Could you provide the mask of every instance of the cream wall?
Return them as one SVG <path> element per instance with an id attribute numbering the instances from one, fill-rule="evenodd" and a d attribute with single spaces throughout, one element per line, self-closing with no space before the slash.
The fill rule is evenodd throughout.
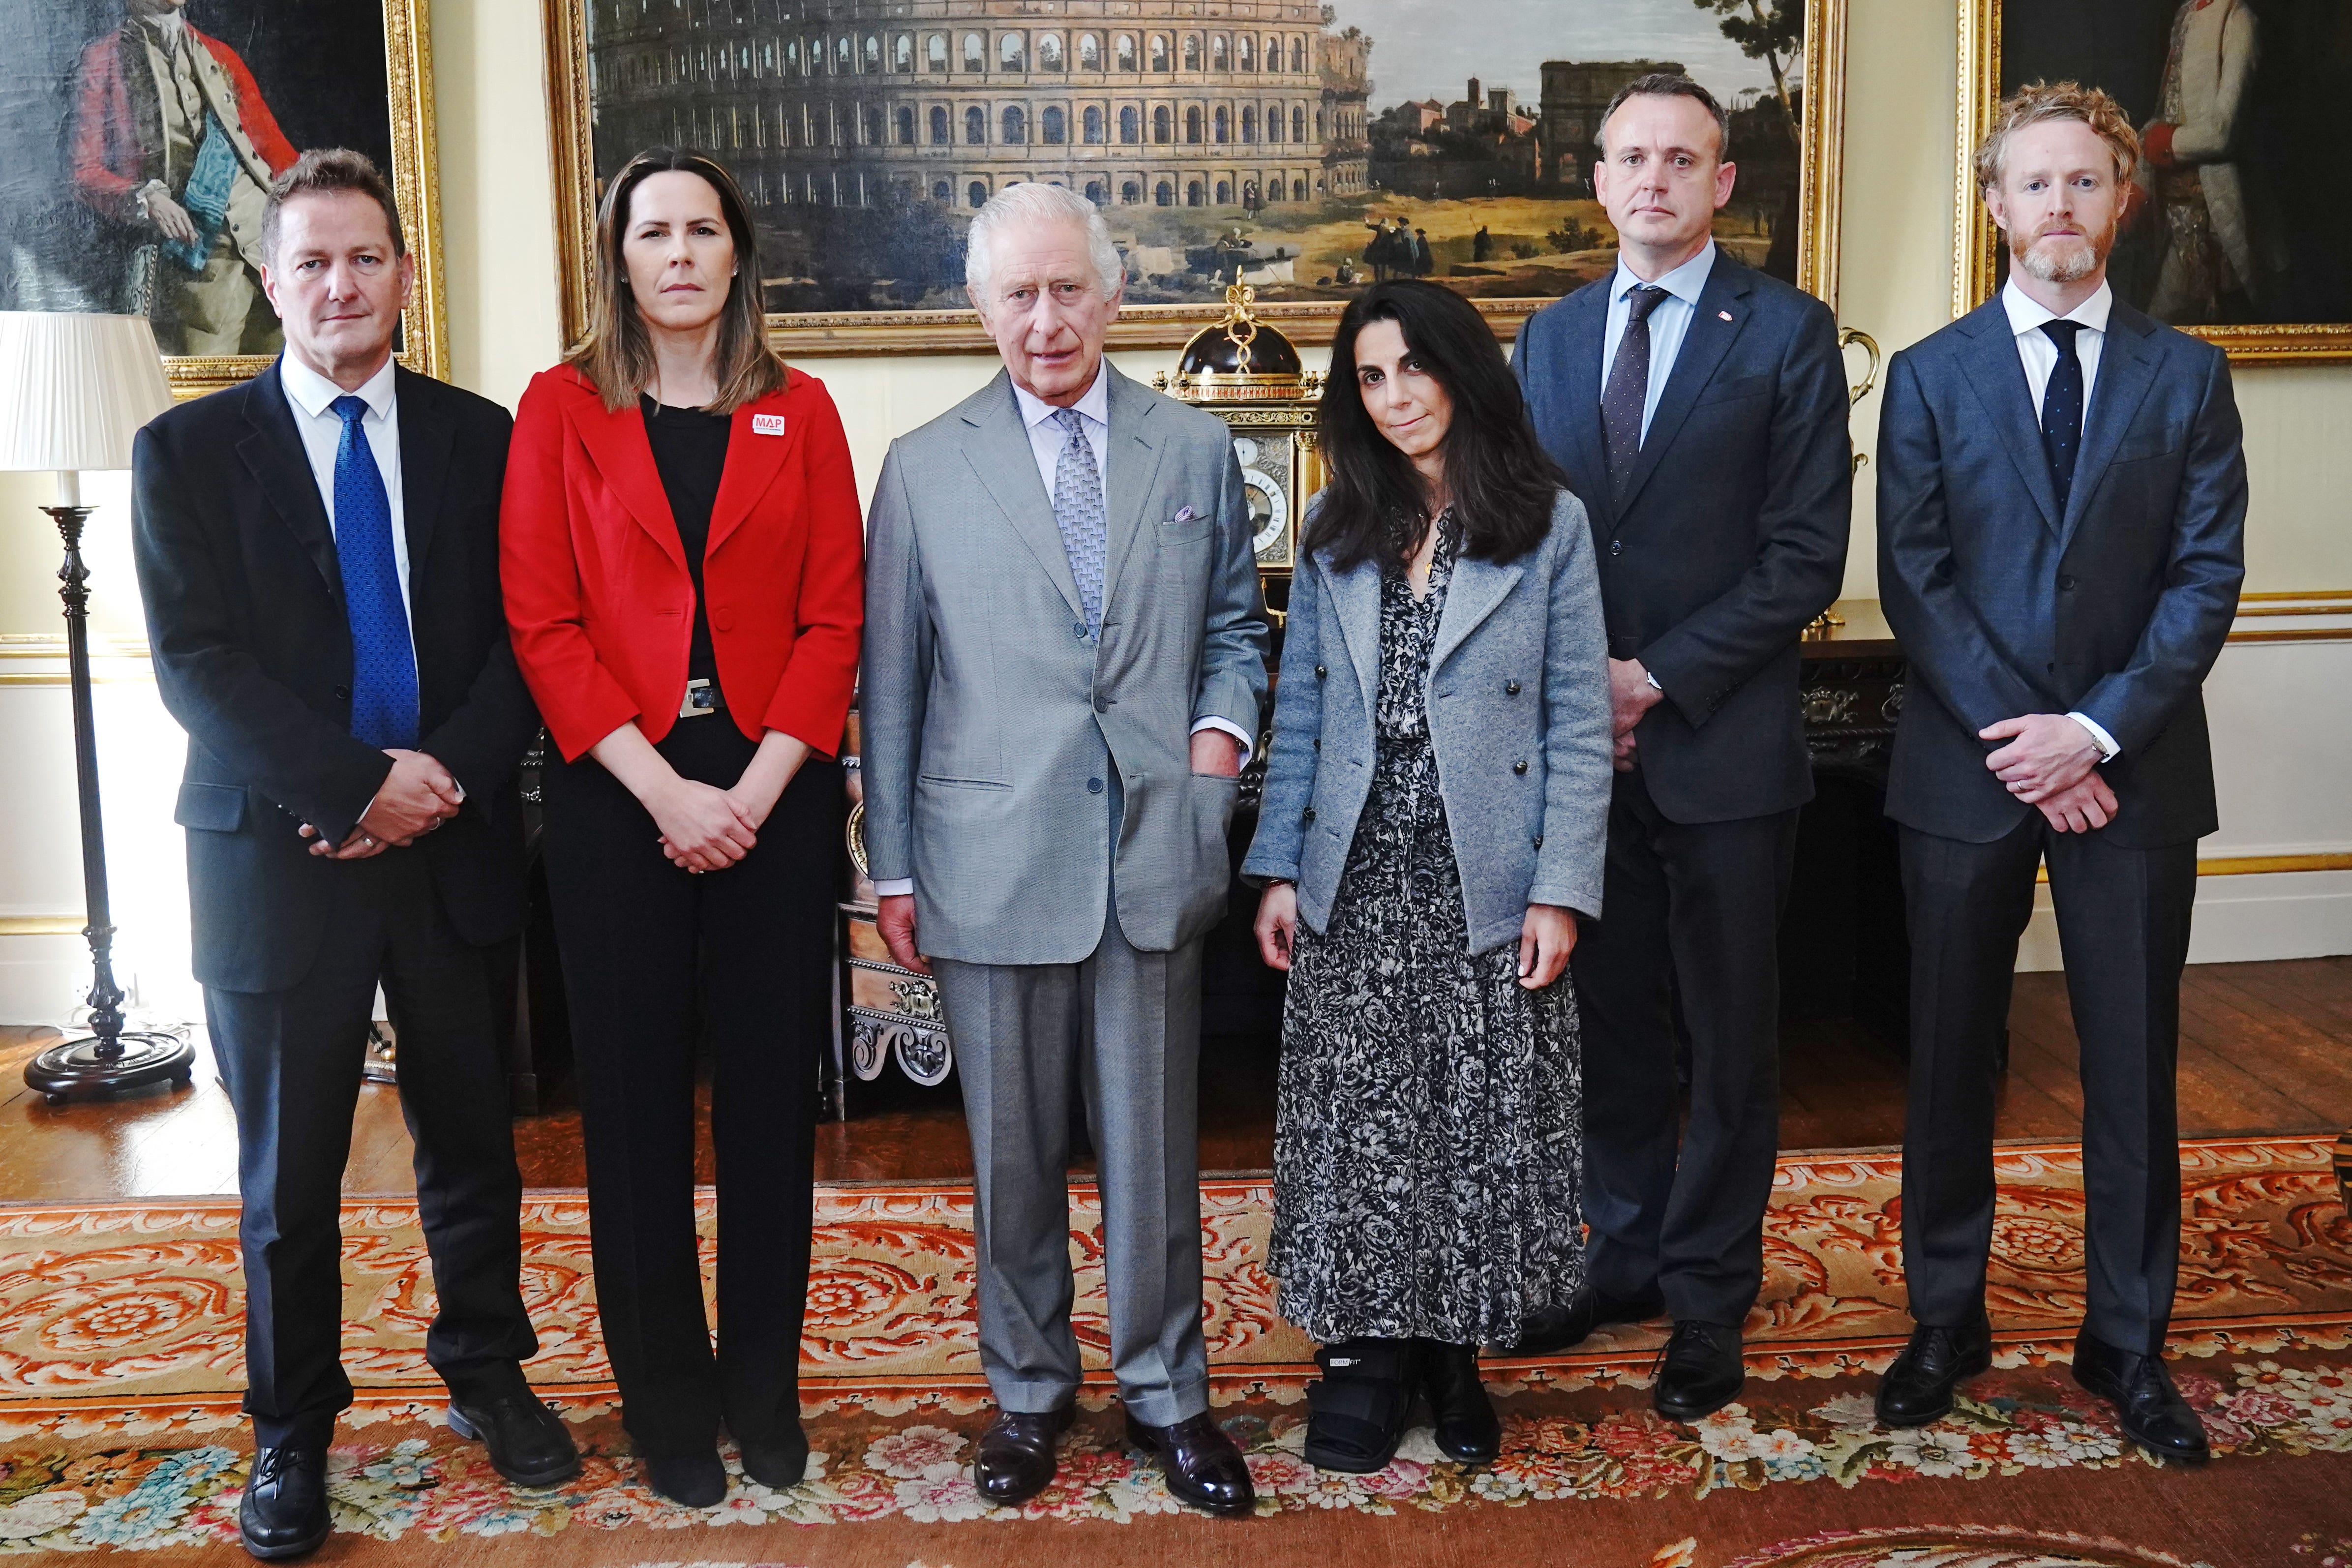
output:
<path id="1" fill-rule="evenodd" d="M 560 350 L 541 43 L 537 0 L 432 0 L 443 243 L 455 380 L 509 405 Z M 1953 0 L 1851 0 L 1840 316 L 1893 351 L 1940 327 L 1949 317 L 1955 25 Z M 2225 826 L 2207 855 L 2352 849 L 2352 804 L 2345 803 L 2347 645 L 2232 646 L 2211 683 Z M 2237 378 L 2253 484 L 2249 590 L 2352 590 L 2352 367 L 2244 368 Z M 131 679 L 104 705 L 117 906 L 142 985 L 159 1007 L 186 1011 L 184 895 L 167 802 L 180 743 L 145 687 Z M 70 853 L 70 753 L 57 722 L 61 689 L 0 681 L 0 921 L 79 910 Z M 2352 872 L 2207 879 L 2200 958 L 2352 951 Z M 862 483 L 870 486 L 890 436 L 940 412 L 994 372 L 986 356 L 940 355 L 810 360 L 841 406 Z M 49 498 L 46 476 L 0 475 L 0 637 L 57 634 L 56 536 L 32 507 Z M 136 638 L 142 630 L 126 545 L 125 480 L 110 475 L 91 482 L 95 622 L 101 632 Z M 76 974 L 73 941 L 0 935 L 0 1018 L 39 1016 Z M 1846 594 L 1874 595 L 1870 468 L 1859 487 Z M 1173 363 L 1168 352 L 1120 355 L 1122 369 L 1145 376 Z M 1855 439 L 1868 452 L 1878 416 L 1874 395 L 1855 411 Z"/>

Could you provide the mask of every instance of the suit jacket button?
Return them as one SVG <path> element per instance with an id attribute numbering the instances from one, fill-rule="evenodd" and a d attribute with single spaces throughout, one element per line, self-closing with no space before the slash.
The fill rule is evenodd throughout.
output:
<path id="1" fill-rule="evenodd" d="M 1075 638 L 1082 640 L 1087 637 L 1087 626 L 1083 623 L 1073 623 L 1073 634 Z"/>
<path id="2" fill-rule="evenodd" d="M 1523 775 L 1528 773 L 1529 765 L 1524 759 L 1514 763 L 1512 770 L 1514 773 Z"/>
<path id="3" fill-rule="evenodd" d="M 1098 695 L 1094 700 L 1094 708 L 1098 712 L 1107 711 L 1108 707 L 1111 704 L 1111 700 Z"/>
<path id="4" fill-rule="evenodd" d="M 2061 574 L 2057 580 L 2057 584 L 2062 591 L 2073 591 L 2076 585 L 2076 580 L 2072 574 Z"/>
<path id="5" fill-rule="evenodd" d="M 1613 558 L 1622 554 L 1622 540 L 1612 540 L 1610 547 L 1610 553 Z"/>
<path id="6" fill-rule="evenodd" d="M 349 700 L 352 693 L 349 685 L 337 685 L 333 689 L 332 694 L 336 700 Z"/>
<path id="7" fill-rule="evenodd" d="M 1517 696 L 1522 691 L 1521 683 L 1514 680 L 1507 682 L 1505 689 L 1507 695 Z"/>
<path id="8" fill-rule="evenodd" d="M 1316 819 L 1317 814 L 1315 808 L 1310 806 L 1305 809 L 1302 814 L 1302 822 L 1306 824 L 1312 824 Z"/>
<path id="9" fill-rule="evenodd" d="M 1314 674 L 1318 679 L 1327 679 L 1328 671 L 1325 666 L 1319 664 L 1314 668 Z"/>
<path id="10" fill-rule="evenodd" d="M 1097 778 L 1089 778 L 1087 787 L 1089 794 L 1101 794 L 1104 788 L 1103 779 Z"/>

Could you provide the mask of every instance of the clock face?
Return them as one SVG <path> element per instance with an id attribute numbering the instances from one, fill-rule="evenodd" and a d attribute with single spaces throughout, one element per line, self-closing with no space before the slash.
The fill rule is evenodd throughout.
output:
<path id="1" fill-rule="evenodd" d="M 1286 556 L 1287 552 L 1282 549 L 1289 521 L 1289 502 L 1279 482 L 1261 468 L 1246 467 L 1242 473 L 1250 507 L 1254 553 L 1263 559 L 1274 551 Z"/>

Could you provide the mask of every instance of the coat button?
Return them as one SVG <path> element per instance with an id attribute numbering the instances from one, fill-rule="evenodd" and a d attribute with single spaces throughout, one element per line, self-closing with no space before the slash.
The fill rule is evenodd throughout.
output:
<path id="1" fill-rule="evenodd" d="M 1104 781 L 1097 777 L 1088 779 L 1087 786 L 1088 794 L 1101 794 L 1104 787 Z"/>
<path id="2" fill-rule="evenodd" d="M 1527 761 L 1521 760 L 1514 763 L 1512 770 L 1514 773 L 1523 775 L 1528 773 L 1529 764 Z"/>
<path id="3" fill-rule="evenodd" d="M 1622 540 L 1612 540 L 1610 546 L 1610 554 L 1613 557 L 1622 555 Z"/>
<path id="4" fill-rule="evenodd" d="M 336 700 L 349 700 L 352 695 L 350 687 L 346 685 L 337 685 L 333 689 L 332 695 Z"/>
<path id="5" fill-rule="evenodd" d="M 1083 640 L 1087 635 L 1087 628 L 1084 623 L 1074 623 L 1072 627 L 1074 638 Z"/>
<path id="6" fill-rule="evenodd" d="M 1535 836 L 1532 841 L 1533 847 L 1538 849 L 1540 849 L 1544 841 L 1542 836 Z"/>
<path id="7" fill-rule="evenodd" d="M 1327 679 L 1328 671 L 1325 666 L 1319 664 L 1314 668 L 1314 674 L 1318 679 Z"/>
<path id="8" fill-rule="evenodd" d="M 1315 751 L 1319 752 L 1320 748 L 1320 739 L 1319 736 L 1313 738 L 1312 746 Z"/>
<path id="9" fill-rule="evenodd" d="M 1105 697 L 1098 695 L 1094 700 L 1094 707 L 1096 711 L 1100 712 L 1107 711 L 1108 707 L 1111 705 L 1113 700 Z"/>
<path id="10" fill-rule="evenodd" d="M 1507 682 L 1505 689 L 1506 694 L 1515 696 L 1520 694 L 1522 688 L 1520 682 L 1513 680 Z"/>
<path id="11" fill-rule="evenodd" d="M 1302 822 L 1306 824 L 1312 824 L 1316 819 L 1317 814 L 1315 808 L 1309 806 L 1302 812 Z"/>
<path id="12" fill-rule="evenodd" d="M 2072 574 L 2061 574 L 2057 580 L 2057 584 L 2062 591 L 2073 591 L 2076 585 L 2076 580 Z"/>

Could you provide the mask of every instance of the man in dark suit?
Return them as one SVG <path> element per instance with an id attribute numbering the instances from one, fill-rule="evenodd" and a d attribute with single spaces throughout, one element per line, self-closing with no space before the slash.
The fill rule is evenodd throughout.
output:
<path id="1" fill-rule="evenodd" d="M 1580 942 L 1571 963 L 1586 1027 L 1588 1290 L 1528 1324 L 1519 1349 L 1531 1353 L 1572 1345 L 1598 1326 L 1670 1314 L 1675 1324 L 1653 1395 L 1666 1416 L 1693 1421 L 1735 1398 L 1743 1382 L 1740 1328 L 1761 1287 L 1761 1221 L 1770 1188 L 1778 1128 L 1777 931 L 1799 809 L 1813 793 L 1798 700 L 1800 633 L 1835 596 L 1843 577 L 1852 502 L 1844 380 L 1832 315 L 1822 304 L 1719 253 L 1709 229 L 1734 188 L 1726 115 L 1706 89 L 1679 76 L 1649 75 L 1622 89 L 1602 120 L 1595 183 L 1620 236 L 1615 274 L 1538 312 L 1522 331 L 1514 358 L 1538 434 L 1588 508 L 1598 548 L 1618 750 L 1601 921 Z M 1669 990 L 1691 1042 L 1689 1131 L 1677 1150 L 1678 1089 Z"/>
<path id="2" fill-rule="evenodd" d="M 341 1367 L 338 1208 L 374 993 L 382 984 L 399 1040 L 399 1073 L 438 1307 L 425 1352 L 450 1388 L 452 1428 L 484 1439 L 499 1472 L 524 1485 L 551 1485 L 578 1468 L 569 1433 L 531 1394 L 519 1364 L 538 1348 L 520 1294 L 520 1187 L 497 1033 L 490 952 L 519 931 L 525 890 L 516 767 L 539 721 L 509 649 L 499 578 L 498 515 L 510 420 L 496 405 L 393 365 L 392 337 L 413 278 L 388 184 L 359 153 L 307 153 L 275 181 L 264 229 L 265 284 L 286 329 L 287 353 L 255 380 L 168 412 L 140 434 L 134 456 L 134 542 L 161 692 L 191 742 L 175 818 L 187 828 L 195 973 L 205 988 L 207 1031 L 237 1120 L 250 1413 L 257 1447 L 239 1514 L 247 1550 L 267 1560 L 308 1552 L 328 1533 L 325 1450 L 352 1388 Z"/>
<path id="3" fill-rule="evenodd" d="M 1990 1364 L 1984 1291 L 1995 1201 L 1993 1060 L 2006 1020 L 2018 940 L 2032 912 L 2037 867 L 2047 861 L 2082 1058 L 2088 1304 L 2074 1362 L 2077 1381 L 2116 1404 L 2126 1433 L 2165 1458 L 2200 1460 L 2207 1451 L 2200 1423 L 2173 1388 L 2161 1360 L 2179 1248 L 2179 1194 L 2174 1089 L 2180 982 L 2195 889 L 2195 840 L 2219 826 L 2201 683 L 2224 642 L 2241 584 L 2247 481 L 2230 376 L 2222 351 L 2162 326 L 2114 296 L 2105 274 L 2139 155 L 2131 123 L 2106 94 L 2069 84 L 2028 89 L 2002 105 L 1977 163 L 1982 193 L 2011 248 L 2010 280 L 1997 298 L 1895 357 L 1890 368 L 1878 449 L 1880 591 L 1914 677 L 1896 731 L 1887 810 L 1898 824 L 1913 955 L 1910 1104 L 1904 1154 L 1903 1247 L 1916 1334 L 1882 1384 L 1877 1409 L 1888 1425 L 1922 1426 L 1951 1409 L 1956 1384 Z"/>

